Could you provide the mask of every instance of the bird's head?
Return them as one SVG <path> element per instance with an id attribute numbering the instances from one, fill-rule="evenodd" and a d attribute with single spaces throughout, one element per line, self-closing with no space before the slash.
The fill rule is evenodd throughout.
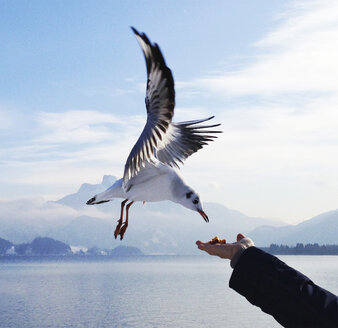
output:
<path id="1" fill-rule="evenodd" d="M 103 193 L 99 193 L 101 194 L 98 194 L 93 197 L 86 202 L 87 205 L 92 205 L 105 203 L 110 201 L 111 200 L 107 200 L 103 195 Z"/>
<path id="2" fill-rule="evenodd" d="M 194 211 L 198 212 L 203 218 L 206 222 L 210 222 L 209 221 L 207 214 L 203 211 L 202 202 L 199 196 L 196 192 L 191 189 L 187 189 L 184 194 L 179 196 L 178 203 L 179 203 L 183 206 Z"/>

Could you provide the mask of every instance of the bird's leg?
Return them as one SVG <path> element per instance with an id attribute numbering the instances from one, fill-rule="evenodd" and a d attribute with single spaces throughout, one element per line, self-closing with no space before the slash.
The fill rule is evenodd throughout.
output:
<path id="1" fill-rule="evenodd" d="M 126 218 L 125 223 L 124 221 L 122 228 L 121 226 L 120 230 L 118 234 L 120 235 L 120 240 L 122 240 L 124 236 L 126 230 L 128 226 L 128 212 L 130 207 L 134 202 L 135 201 L 131 201 L 128 205 L 127 203 L 126 210 Z"/>
<path id="2" fill-rule="evenodd" d="M 125 200 L 121 202 L 121 207 L 120 220 L 119 218 L 118 223 L 115 230 L 114 235 L 115 239 L 116 239 L 119 233 L 120 229 L 122 225 L 123 219 L 123 211 L 125 203 L 129 200 L 127 199 L 125 199 Z"/>

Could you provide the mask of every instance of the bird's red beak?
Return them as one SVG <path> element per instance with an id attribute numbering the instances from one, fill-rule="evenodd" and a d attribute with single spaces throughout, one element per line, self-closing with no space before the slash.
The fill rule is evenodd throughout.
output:
<path id="1" fill-rule="evenodd" d="M 201 216 L 202 216 L 205 221 L 205 222 L 209 222 L 208 216 L 207 216 L 205 212 L 201 210 L 197 210 Z"/>

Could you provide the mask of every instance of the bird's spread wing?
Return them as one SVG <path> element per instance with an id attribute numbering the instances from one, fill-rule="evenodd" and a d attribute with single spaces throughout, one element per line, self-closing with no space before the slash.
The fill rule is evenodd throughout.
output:
<path id="1" fill-rule="evenodd" d="M 137 174 L 146 161 L 151 162 L 154 155 L 154 151 L 163 138 L 171 122 L 174 111 L 175 101 L 174 81 L 170 69 L 166 66 L 165 61 L 157 44 L 152 44 L 144 33 L 140 34 L 136 29 L 132 28 L 143 51 L 145 58 L 147 69 L 147 87 L 145 100 L 147 112 L 147 122 L 139 138 L 130 153 L 125 164 L 124 177 L 124 188 L 128 190 L 128 181 Z"/>
<path id="2" fill-rule="evenodd" d="M 213 116 L 206 119 L 175 123 L 171 124 L 167 132 L 163 148 L 159 148 L 156 152 L 156 158 L 160 161 L 169 165 L 178 167 L 178 162 L 183 163 L 184 160 L 192 154 L 196 152 L 209 142 L 216 138 L 215 133 L 220 133 L 223 131 L 208 130 L 220 125 L 221 124 L 207 125 L 198 125 L 213 118 Z"/>
<path id="3" fill-rule="evenodd" d="M 213 118 L 179 123 L 171 123 L 174 112 L 175 100 L 174 80 L 171 71 L 166 65 L 165 61 L 159 47 L 156 43 L 152 44 L 144 33 L 139 33 L 133 26 L 132 29 L 135 34 L 144 54 L 147 70 L 147 87 L 145 100 L 147 112 L 147 122 L 139 138 L 129 154 L 125 166 L 123 180 L 123 187 L 127 192 L 132 186 L 130 179 L 136 176 L 141 169 L 148 162 L 152 163 L 155 159 L 172 166 L 178 166 L 178 162 L 181 162 L 217 136 L 211 135 L 220 131 L 205 130 L 220 125 L 200 125 L 198 124 Z"/>

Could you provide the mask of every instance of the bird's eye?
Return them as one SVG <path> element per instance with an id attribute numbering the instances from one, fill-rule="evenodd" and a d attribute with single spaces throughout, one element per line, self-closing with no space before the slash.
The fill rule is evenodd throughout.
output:
<path id="1" fill-rule="evenodd" d="M 193 202 L 193 204 L 198 204 L 199 200 L 198 202 L 198 199 L 194 199 Z"/>
<path id="2" fill-rule="evenodd" d="M 191 198 L 191 197 L 193 193 L 192 192 L 188 192 L 187 194 L 186 192 L 186 198 L 189 198 L 187 199 Z"/>

